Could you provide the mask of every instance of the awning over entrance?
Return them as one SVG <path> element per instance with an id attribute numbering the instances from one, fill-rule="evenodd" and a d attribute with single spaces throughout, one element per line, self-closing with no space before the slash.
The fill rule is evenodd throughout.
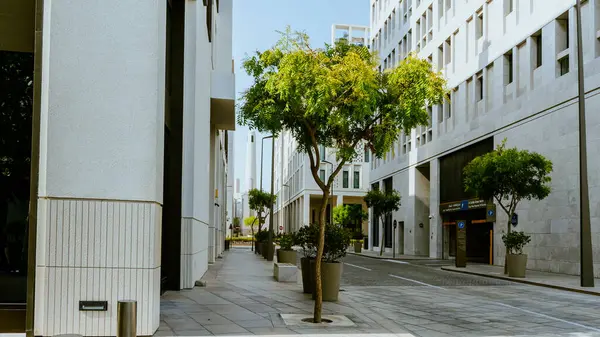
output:
<path id="1" fill-rule="evenodd" d="M 33 52 L 34 48 L 35 19 L 35 0 L 2 0 L 0 3 L 0 50 L 20 52 Z"/>

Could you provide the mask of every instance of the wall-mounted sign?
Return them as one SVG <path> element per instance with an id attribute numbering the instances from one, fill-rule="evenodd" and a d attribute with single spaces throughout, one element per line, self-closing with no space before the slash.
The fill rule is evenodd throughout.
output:
<path id="1" fill-rule="evenodd" d="M 488 204 L 487 200 L 479 199 L 470 199 L 468 200 L 449 202 L 440 204 L 440 213 L 445 213 L 461 211 L 477 209 L 486 208 Z"/>
<path id="2" fill-rule="evenodd" d="M 495 222 L 496 220 L 496 205 L 492 203 L 491 203 L 487 205 L 486 210 L 486 221 L 489 222 Z"/>
<path id="3" fill-rule="evenodd" d="M 513 227 L 517 226 L 518 222 L 518 215 L 517 213 L 513 213 L 512 217 L 511 218 L 511 223 L 513 226 Z"/>
<path id="4" fill-rule="evenodd" d="M 466 220 L 458 220 L 456 227 L 456 250 L 455 267 L 466 267 L 466 261 L 467 255 L 466 257 L 467 244 L 466 239 L 467 241 L 466 232 Z"/>

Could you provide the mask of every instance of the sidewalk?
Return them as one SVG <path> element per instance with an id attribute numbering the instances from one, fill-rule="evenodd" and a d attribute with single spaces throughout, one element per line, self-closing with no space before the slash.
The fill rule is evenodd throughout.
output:
<path id="1" fill-rule="evenodd" d="M 497 266 L 478 264 L 471 264 L 464 268 L 458 268 L 453 266 L 441 267 L 442 270 L 450 271 L 500 279 L 557 289 L 582 293 L 600 296 L 600 279 L 595 279 L 595 287 L 591 288 L 585 288 L 580 286 L 580 280 L 579 276 L 552 273 L 528 270 L 525 278 L 514 278 L 504 275 L 504 266 Z"/>
<path id="2" fill-rule="evenodd" d="M 382 257 L 380 256 L 380 252 L 363 250 L 361 253 L 356 253 L 352 250 L 347 252 L 348 254 L 353 255 L 379 259 L 384 259 L 407 260 L 435 260 L 437 259 L 424 256 L 406 255 L 402 255 L 396 254 L 394 258 L 392 252 L 384 252 Z"/>
<path id="3" fill-rule="evenodd" d="M 352 327 L 330 326 L 321 326 L 308 323 L 304 325 L 286 325 L 279 314 L 301 314 L 312 318 L 313 302 L 310 295 L 302 293 L 301 281 L 297 283 L 278 283 L 273 278 L 273 264 L 257 256 L 247 248 L 232 248 L 224 257 L 211 266 L 203 279 L 207 286 L 178 292 L 168 292 L 161 297 L 161 320 L 159 329 L 155 336 L 257 335 L 274 335 L 338 333 L 345 334 L 388 334 L 393 333 L 402 335 L 408 331 L 376 311 L 383 303 L 371 303 L 368 296 L 359 292 L 341 293 L 338 303 L 323 302 L 323 315 L 344 315 L 352 321 Z"/>

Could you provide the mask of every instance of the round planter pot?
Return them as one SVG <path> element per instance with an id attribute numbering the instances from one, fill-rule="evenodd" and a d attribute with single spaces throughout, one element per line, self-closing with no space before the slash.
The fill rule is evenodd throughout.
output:
<path id="1" fill-rule="evenodd" d="M 278 249 L 277 252 L 277 261 L 280 263 L 289 263 L 295 265 L 296 265 L 297 261 L 297 256 L 296 251 L 292 250 L 286 250 Z"/>
<path id="2" fill-rule="evenodd" d="M 362 249 L 362 243 L 359 241 L 355 241 L 354 244 L 354 252 L 357 253 L 361 253 Z"/>
<path id="3" fill-rule="evenodd" d="M 311 258 L 306 257 L 302 257 L 300 260 L 302 279 L 303 289 L 303 293 L 307 293 L 311 294 L 313 291 L 315 281 L 314 280 L 314 272 L 311 271 L 314 267 L 314 263 L 311 263 Z"/>
<path id="4" fill-rule="evenodd" d="M 275 247 L 277 247 L 273 244 L 270 248 L 268 242 L 266 242 L 265 244 L 264 242 L 265 255 L 265 259 L 267 259 L 267 261 L 273 261 L 275 251 Z"/>
<path id="5" fill-rule="evenodd" d="M 526 273 L 527 258 L 527 254 L 508 254 L 508 276 L 511 277 L 524 278 Z"/>
<path id="6" fill-rule="evenodd" d="M 342 263 L 338 262 L 332 263 L 324 262 L 324 260 L 321 264 L 321 277 L 322 297 L 323 301 L 333 302 L 338 300 L 338 296 L 340 287 L 342 271 Z M 316 277 L 314 273 L 316 267 L 316 263 L 313 259 L 311 262 L 311 270 L 313 271 L 311 283 L 316 284 Z M 312 296 L 313 300 L 316 299 L 316 288 L 314 285 L 312 291 Z"/>
<path id="7" fill-rule="evenodd" d="M 260 249 L 261 255 L 265 260 L 267 256 L 267 243 L 265 242 L 261 242 L 260 245 Z"/>

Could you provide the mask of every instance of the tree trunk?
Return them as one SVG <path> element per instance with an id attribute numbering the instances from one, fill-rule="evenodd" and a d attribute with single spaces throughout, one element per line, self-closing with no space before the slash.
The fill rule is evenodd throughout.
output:
<path id="1" fill-rule="evenodd" d="M 316 323 L 321 323 L 322 305 L 322 291 L 321 268 L 322 261 L 324 249 L 325 229 L 325 225 L 326 207 L 329 195 L 328 191 L 323 194 L 321 205 L 319 211 L 319 236 L 318 240 L 317 253 L 315 259 L 315 300 L 313 322 Z"/>
<path id="2" fill-rule="evenodd" d="M 504 270 L 504 274 L 508 274 L 508 253 L 509 253 L 508 249 L 505 244 L 505 257 Z M 511 231 L 512 221 L 512 214 L 509 214 L 508 219 L 507 228 L 507 232 L 509 235 Z"/>

